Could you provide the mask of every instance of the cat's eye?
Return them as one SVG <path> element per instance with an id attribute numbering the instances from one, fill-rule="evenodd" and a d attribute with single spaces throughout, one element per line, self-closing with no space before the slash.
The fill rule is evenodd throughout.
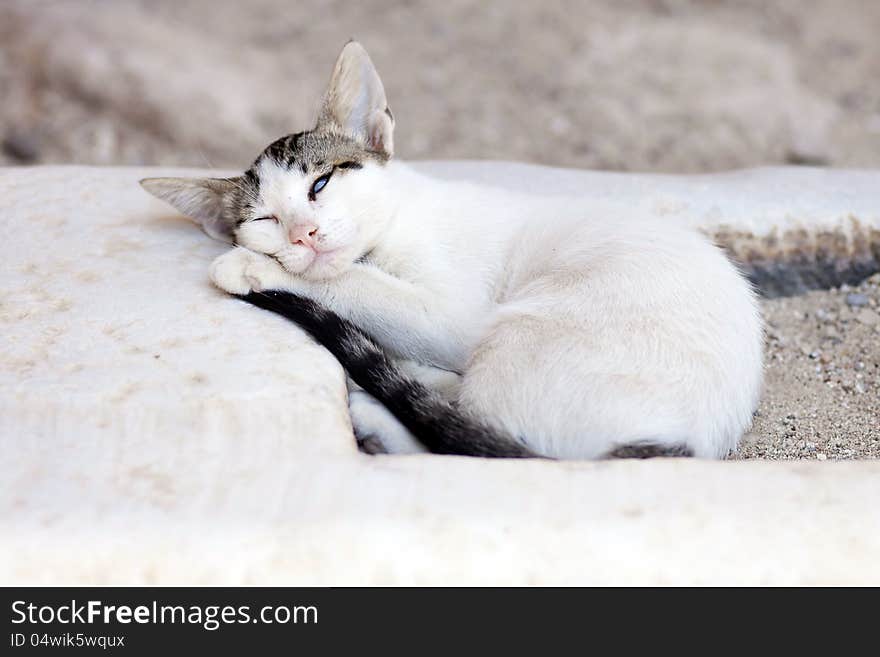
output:
<path id="1" fill-rule="evenodd" d="M 270 216 L 264 216 L 254 219 L 254 221 L 271 221 L 275 223 L 279 222 L 278 218 L 273 215 L 268 215 Z"/>
<path id="2" fill-rule="evenodd" d="M 309 195 L 310 200 L 314 200 L 316 195 L 324 188 L 329 181 L 332 174 L 332 170 L 331 172 L 320 177 L 316 179 L 311 188 Z"/>

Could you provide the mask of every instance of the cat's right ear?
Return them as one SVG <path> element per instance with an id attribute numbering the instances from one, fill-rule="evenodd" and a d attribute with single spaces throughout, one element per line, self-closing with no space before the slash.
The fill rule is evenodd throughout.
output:
<path id="1" fill-rule="evenodd" d="M 148 178 L 140 180 L 140 184 L 146 191 L 169 204 L 185 215 L 199 223 L 207 234 L 213 238 L 233 243 L 233 231 L 236 219 L 230 213 L 230 197 L 240 187 L 240 183 L 235 179 L 207 178 L 167 178 Z"/>

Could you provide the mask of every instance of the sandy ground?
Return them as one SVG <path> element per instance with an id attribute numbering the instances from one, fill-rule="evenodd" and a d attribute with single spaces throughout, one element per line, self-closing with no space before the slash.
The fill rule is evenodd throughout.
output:
<path id="1" fill-rule="evenodd" d="M 880 458 L 880 274 L 875 274 L 857 287 L 812 292 L 804 296 L 764 301 L 763 306 L 767 327 L 765 392 L 752 430 L 742 443 L 737 458 L 798 459 Z"/>
<path id="2" fill-rule="evenodd" d="M 880 85 L 865 82 L 880 80 L 880 3 L 869 0 L 637 0 L 476 2 L 462 0 L 373 2 L 257 0 L 249 2 L 194 0 L 104 0 L 60 2 L 7 0 L 0 5 L 0 165 L 37 163 L 148 164 L 241 167 L 277 135 L 307 127 L 338 48 L 353 35 L 366 44 L 382 74 L 398 123 L 394 142 L 401 157 L 509 159 L 578 167 L 644 171 L 699 172 L 765 164 L 811 164 L 880 168 Z M 877 279 L 855 290 L 835 290 L 764 302 L 768 331 L 766 392 L 754 425 L 737 458 L 837 459 L 880 456 L 880 352 Z"/>

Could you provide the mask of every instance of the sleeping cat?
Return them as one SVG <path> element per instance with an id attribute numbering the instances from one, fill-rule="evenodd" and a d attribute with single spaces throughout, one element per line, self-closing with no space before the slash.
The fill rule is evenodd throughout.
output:
<path id="1" fill-rule="evenodd" d="M 315 129 L 281 138 L 269 146 L 243 175 L 228 179 L 146 179 L 143 187 L 202 223 L 208 233 L 238 245 L 212 263 L 211 278 L 222 289 L 292 319 L 330 350 L 360 387 L 350 397 L 353 424 L 359 438 L 380 451 L 523 457 L 582 458 L 668 456 L 722 457 L 735 448 L 756 407 L 762 382 L 762 328 L 757 302 L 750 285 L 719 249 L 696 232 L 652 221 L 584 215 L 575 199 L 530 196 L 465 182 L 442 181 L 424 176 L 392 158 L 394 121 L 380 79 L 364 48 L 350 41 L 337 60 Z"/>

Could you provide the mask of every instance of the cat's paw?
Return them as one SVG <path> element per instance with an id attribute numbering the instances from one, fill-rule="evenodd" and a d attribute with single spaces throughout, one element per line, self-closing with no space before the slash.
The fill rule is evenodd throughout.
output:
<path id="1" fill-rule="evenodd" d="M 362 390 L 356 390 L 349 393 L 349 411 L 357 443 L 362 451 L 372 454 L 411 454 L 428 452 L 426 448 L 414 438 L 406 428 L 377 400 Z"/>
<path id="2" fill-rule="evenodd" d="M 266 256 L 241 247 L 236 247 L 214 259 L 210 269 L 210 278 L 217 287 L 232 294 L 245 295 L 253 291 L 265 290 L 264 281 L 269 278 L 270 269 L 278 266 L 276 262 Z"/>

